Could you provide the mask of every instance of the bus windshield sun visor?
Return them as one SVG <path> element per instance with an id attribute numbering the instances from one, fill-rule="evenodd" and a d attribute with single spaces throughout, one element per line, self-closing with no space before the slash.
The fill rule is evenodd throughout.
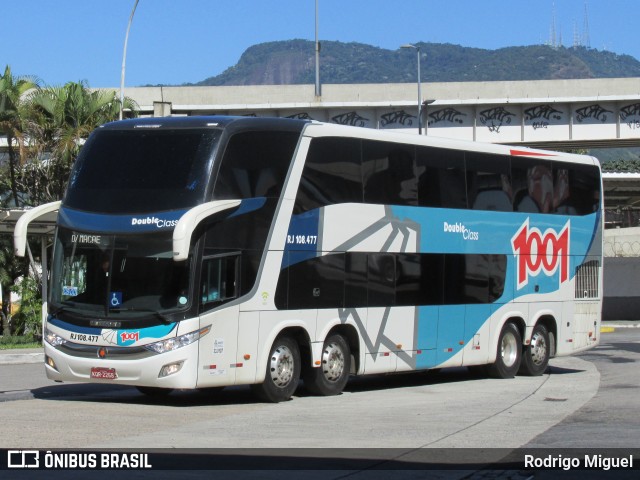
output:
<path id="1" fill-rule="evenodd" d="M 173 233 L 173 259 L 176 261 L 182 261 L 188 258 L 190 244 L 193 232 L 202 221 L 215 214 L 237 207 L 241 204 L 241 200 L 217 200 L 200 205 L 189 210 L 181 217 L 176 226 Z"/>

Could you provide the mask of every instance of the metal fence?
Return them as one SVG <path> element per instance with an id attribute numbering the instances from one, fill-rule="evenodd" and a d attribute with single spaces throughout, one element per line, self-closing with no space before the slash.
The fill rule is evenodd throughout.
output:
<path id="1" fill-rule="evenodd" d="M 616 209 L 605 209 L 605 224 L 606 228 L 621 228 L 636 227 L 640 226 L 640 210 L 628 208 L 618 208 Z"/>

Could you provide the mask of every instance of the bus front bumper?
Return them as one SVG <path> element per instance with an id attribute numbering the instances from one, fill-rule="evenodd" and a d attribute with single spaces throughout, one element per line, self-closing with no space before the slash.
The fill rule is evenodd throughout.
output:
<path id="1" fill-rule="evenodd" d="M 44 349 L 46 374 L 48 378 L 55 381 L 105 383 L 136 386 L 145 386 L 175 389 L 190 389 L 196 387 L 197 375 L 198 341 L 173 351 L 160 354 L 153 353 L 142 357 L 134 353 L 130 356 L 136 358 L 127 358 L 126 350 L 120 349 L 117 356 L 111 358 L 108 348 L 101 358 L 97 348 L 92 348 L 96 353 L 90 356 L 88 348 L 81 351 L 75 351 L 68 349 L 57 348 L 45 342 Z"/>

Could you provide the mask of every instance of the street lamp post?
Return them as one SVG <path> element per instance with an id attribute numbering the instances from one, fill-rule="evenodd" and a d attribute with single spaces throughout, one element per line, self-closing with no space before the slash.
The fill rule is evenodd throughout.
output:
<path id="1" fill-rule="evenodd" d="M 125 79 L 126 57 L 127 51 L 127 46 L 129 33 L 134 15 L 139 0 L 135 0 L 133 8 L 130 15 L 125 37 L 123 55 L 121 71 L 120 96 L 120 100 L 119 119 L 122 121 L 123 117 L 124 89 Z"/>
<path id="2" fill-rule="evenodd" d="M 409 48 L 416 49 L 417 55 L 417 76 L 418 98 L 418 130 L 420 136 L 422 133 L 422 105 L 421 82 L 421 60 L 420 47 L 412 44 L 406 44 L 401 46 L 401 48 Z"/>

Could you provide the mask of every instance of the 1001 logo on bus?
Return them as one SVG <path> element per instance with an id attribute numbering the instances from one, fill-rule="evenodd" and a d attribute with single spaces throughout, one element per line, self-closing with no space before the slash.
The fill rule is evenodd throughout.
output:
<path id="1" fill-rule="evenodd" d="M 560 269 L 559 281 L 563 283 L 568 280 L 569 270 L 570 226 L 570 221 L 567 222 L 559 233 L 550 227 L 543 234 L 538 228 L 530 227 L 528 218 L 511 240 L 513 251 L 516 255 L 517 269 L 517 288 L 521 289 L 528 284 L 529 276 L 536 276 L 542 272 L 549 276 L 554 274 Z"/>

